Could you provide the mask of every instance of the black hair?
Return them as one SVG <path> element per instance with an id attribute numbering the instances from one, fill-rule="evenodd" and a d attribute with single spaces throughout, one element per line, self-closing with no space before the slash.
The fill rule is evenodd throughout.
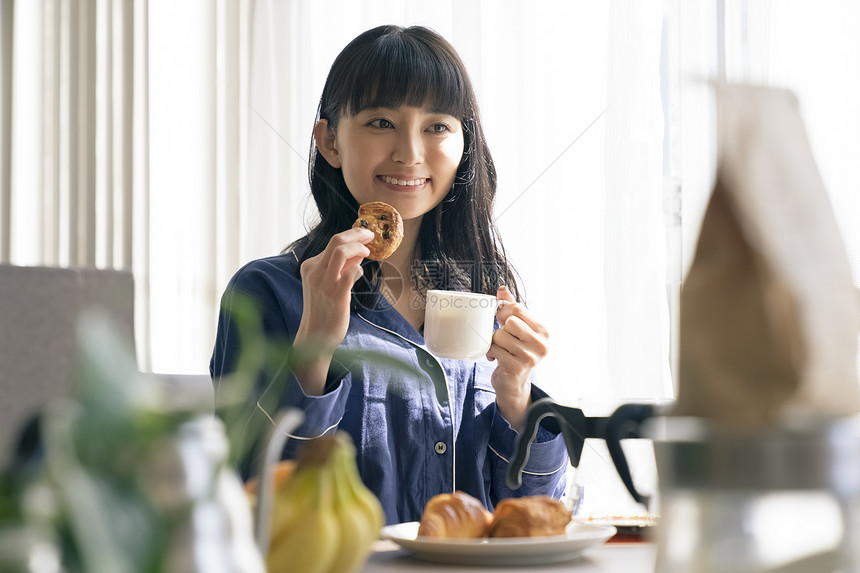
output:
<path id="1" fill-rule="evenodd" d="M 334 61 L 326 81 L 318 109 L 317 119 L 327 120 L 330 129 L 336 130 L 340 116 L 352 116 L 370 107 L 419 107 L 458 118 L 463 125 L 464 151 L 452 188 L 440 204 L 424 215 L 416 245 L 420 252 L 420 261 L 416 261 L 412 279 L 419 291 L 435 288 L 495 294 L 499 285 L 506 285 L 519 301 L 520 292 L 516 273 L 507 260 L 492 217 L 497 180 L 495 167 L 482 130 L 475 93 L 464 64 L 452 46 L 436 32 L 421 26 L 404 27 L 388 25 L 364 32 L 347 45 Z M 310 150 L 309 173 L 311 191 L 321 218 L 309 231 L 301 262 L 322 252 L 333 235 L 350 228 L 357 215 L 358 204 L 347 188 L 341 170 L 333 167 L 322 157 L 312 137 Z M 374 285 L 369 284 L 379 279 L 378 262 L 364 260 L 365 274 L 353 290 L 353 305 L 372 305 Z"/>

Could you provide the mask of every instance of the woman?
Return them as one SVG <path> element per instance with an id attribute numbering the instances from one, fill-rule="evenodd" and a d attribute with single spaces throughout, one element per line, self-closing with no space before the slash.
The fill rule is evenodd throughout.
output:
<path id="1" fill-rule="evenodd" d="M 564 490 L 567 459 L 562 437 L 542 428 L 533 446 L 521 488 L 514 493 L 505 486 L 505 470 L 524 412 L 532 400 L 546 395 L 531 384 L 531 371 L 547 353 L 547 331 L 520 302 L 516 278 L 506 259 L 491 217 L 496 185 L 495 169 L 483 135 L 474 91 L 461 59 L 445 40 L 427 28 L 383 26 L 362 33 L 343 50 L 331 68 L 319 106 L 310 159 L 310 184 L 321 218 L 307 236 L 289 246 L 281 255 L 251 262 L 233 277 L 225 294 L 211 366 L 214 381 L 234 371 L 244 344 L 231 318 L 231 302 L 237 292 L 252 299 L 260 309 L 266 337 L 285 339 L 295 352 L 311 350 L 313 358 L 280 377 L 259 372 L 258 397 L 277 392 L 276 407 L 296 406 L 305 412 L 305 422 L 293 435 L 283 455 L 291 458 L 301 441 L 338 429 L 349 432 L 357 446 L 360 476 L 381 501 L 389 524 L 420 519 L 426 500 L 439 493 L 460 489 L 480 499 L 490 511 L 505 496 L 541 494 L 559 497 Z M 509 302 L 497 311 L 498 326 L 485 362 L 437 359 L 423 347 L 424 294 L 430 288 L 484 292 Z M 366 260 L 371 231 L 351 227 L 360 203 L 382 201 L 396 207 L 405 224 L 400 247 L 382 263 Z M 390 361 L 335 360 L 335 350 L 376 351 L 404 365 L 405 369 L 392 368 Z M 273 417 L 259 408 L 251 415 Z"/>

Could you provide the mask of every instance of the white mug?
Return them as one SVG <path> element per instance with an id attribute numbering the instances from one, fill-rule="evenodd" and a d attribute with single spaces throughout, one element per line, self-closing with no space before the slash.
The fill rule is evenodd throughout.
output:
<path id="1" fill-rule="evenodd" d="M 427 347 L 438 357 L 466 360 L 475 360 L 486 354 L 491 346 L 495 316 L 499 303 L 495 296 L 468 292 L 428 290 L 425 308 L 424 337 Z"/>

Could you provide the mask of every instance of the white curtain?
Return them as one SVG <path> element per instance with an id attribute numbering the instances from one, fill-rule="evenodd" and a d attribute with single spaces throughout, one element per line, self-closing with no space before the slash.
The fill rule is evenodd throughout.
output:
<path id="1" fill-rule="evenodd" d="M 249 102 L 252 68 L 252 0 L 149 0 L 149 92 L 150 110 L 148 260 L 146 280 L 148 287 L 152 371 L 175 373 L 206 373 L 213 345 L 218 301 L 229 277 L 246 257 L 244 250 L 262 228 L 245 226 L 247 205 L 257 201 L 250 186 L 255 183 L 248 169 Z"/>
<path id="2" fill-rule="evenodd" d="M 666 258 L 667 246 L 663 215 L 663 115 L 660 72 L 663 1 L 642 2 L 387 2 L 260 0 L 254 14 L 254 56 L 249 117 L 249 185 L 240 224 L 255 229 L 240 249 L 242 261 L 271 254 L 303 233 L 315 210 L 307 195 L 307 153 L 316 108 L 328 68 L 339 51 L 360 32 L 383 23 L 427 25 L 444 35 L 458 49 L 472 75 L 500 181 L 495 213 L 508 251 L 523 277 L 529 306 L 551 330 L 553 352 L 540 369 L 541 384 L 562 402 L 574 403 L 582 397 L 606 399 L 671 396 Z"/>
<path id="3" fill-rule="evenodd" d="M 138 291 L 138 349 L 142 368 L 168 372 L 205 372 L 212 347 L 219 296 L 233 272 L 249 259 L 272 254 L 303 234 L 316 212 L 307 192 L 307 154 L 318 98 L 333 57 L 357 34 L 381 23 L 426 24 L 454 43 L 472 73 L 500 180 L 496 214 L 508 252 L 524 278 L 528 304 L 552 332 L 553 353 L 540 370 L 541 385 L 563 402 L 574 403 L 581 398 L 622 399 L 671 396 L 664 200 L 662 72 L 663 1 L 606 3 L 494 1 L 211 0 L 111 0 L 18 2 L 3 0 L 3 46 L 13 30 L 15 51 L 3 50 L 4 78 L 14 93 L 1 107 L 14 118 L 11 141 L 4 129 L 3 150 L 13 149 L 12 160 L 0 163 L 9 182 L 4 185 L 3 260 L 17 263 L 133 267 Z"/>
<path id="4" fill-rule="evenodd" d="M 727 75 L 731 79 L 791 89 L 798 97 L 815 158 L 824 180 L 854 273 L 855 284 L 860 288 L 860 171 L 857 166 L 860 149 L 860 75 L 855 70 L 860 69 L 860 35 L 856 32 L 860 23 L 860 3 L 850 0 L 823 0 L 814 4 L 797 0 L 735 0 L 727 5 L 728 27 L 736 30 L 745 49 L 727 62 Z M 799 30 L 807 41 L 798 42 Z"/>
<path id="5" fill-rule="evenodd" d="M 0 160 L 0 262 L 30 265 L 140 269 L 138 254 L 145 241 L 146 193 L 146 79 L 137 70 L 146 70 L 146 1 L 116 0 L 42 0 L 22 1 L 4 0 L 0 6 Z M 146 355 L 146 300 L 144 296 L 138 310 L 138 332 Z"/>
<path id="6" fill-rule="evenodd" d="M 360 32 L 383 23 L 430 25 L 455 45 L 471 72 L 499 176 L 496 216 L 509 254 L 523 276 L 529 308 L 551 329 L 552 354 L 539 369 L 540 384 L 560 401 L 599 415 L 622 401 L 672 398 L 679 288 L 691 258 L 712 181 L 715 155 L 713 104 L 707 81 L 717 78 L 785 86 L 797 92 L 816 156 L 860 286 L 860 172 L 856 168 L 860 142 L 860 6 L 853 0 L 609 0 L 440 0 L 0 0 L 0 263 L 131 268 L 135 273 L 137 344 L 141 369 L 175 373 L 206 373 L 214 337 L 219 298 L 230 276 L 246 261 L 275 253 L 303 234 L 316 213 L 307 186 L 307 155 L 316 107 L 328 69 L 338 52 Z M 605 454 L 587 447 L 588 499 L 619 515 L 638 509 L 610 505 L 626 498 Z M 637 484 L 653 491 L 646 451 L 637 453 Z"/>
<path id="7" fill-rule="evenodd" d="M 853 278 L 860 297 L 860 171 L 857 167 L 860 147 L 860 75 L 854 71 L 860 69 L 860 3 L 852 0 L 823 0 L 812 5 L 800 0 L 734 0 L 727 4 L 727 29 L 734 29 L 744 48 L 734 59 L 727 59 L 727 76 L 731 79 L 790 89 L 797 95 L 815 159 L 825 185 L 853 272 Z M 857 370 L 860 377 L 860 339 L 858 339 Z M 798 30 L 807 41 L 798 43 Z"/>

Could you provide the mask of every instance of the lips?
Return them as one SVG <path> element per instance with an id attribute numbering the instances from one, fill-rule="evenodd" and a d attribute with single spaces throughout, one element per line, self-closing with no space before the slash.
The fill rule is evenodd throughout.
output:
<path id="1" fill-rule="evenodd" d="M 379 177 L 383 182 L 394 185 L 403 186 L 419 186 L 424 184 L 430 179 L 426 178 L 413 178 L 403 179 L 386 175 L 380 175 Z"/>

